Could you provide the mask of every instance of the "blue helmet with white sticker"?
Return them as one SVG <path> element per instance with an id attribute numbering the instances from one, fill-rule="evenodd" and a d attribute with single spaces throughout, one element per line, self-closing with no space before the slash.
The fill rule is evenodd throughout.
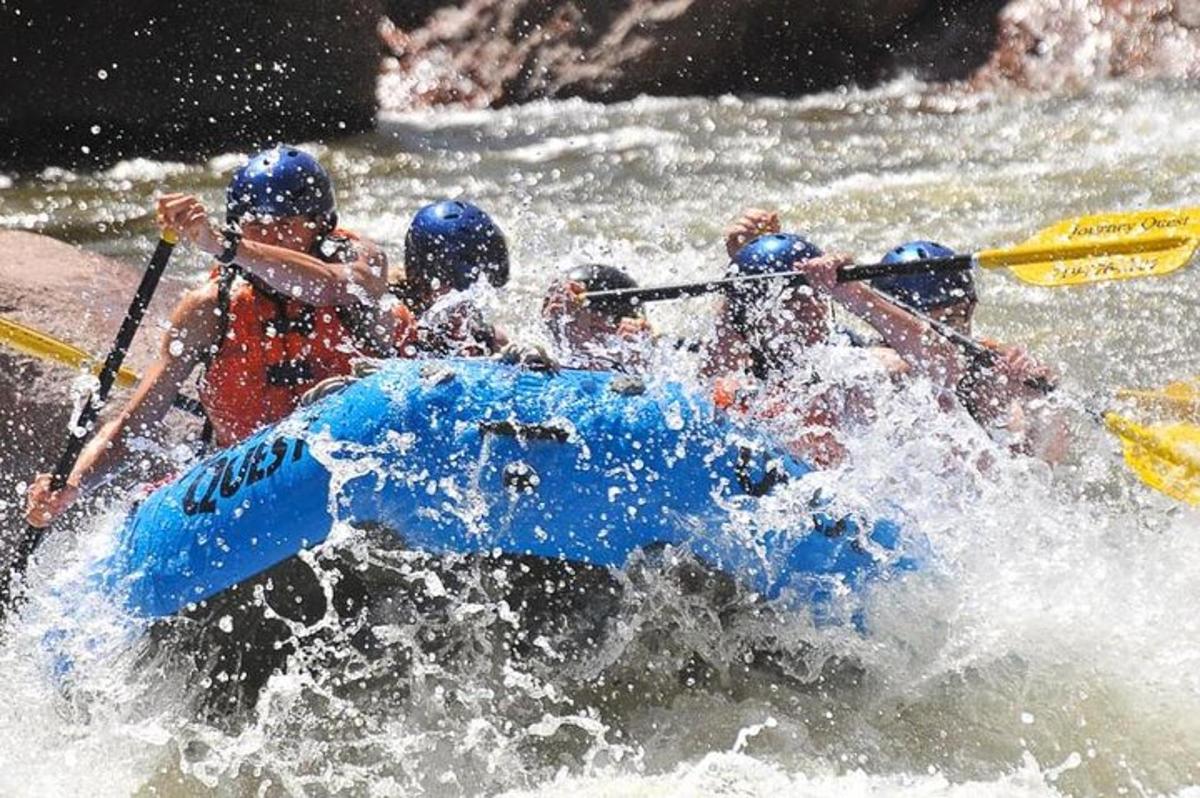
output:
<path id="1" fill-rule="evenodd" d="M 738 252 L 729 267 L 729 276 L 772 273 L 791 271 L 797 265 L 805 261 L 822 256 L 822 251 L 802 235 L 779 233 L 759 236 L 748 243 Z"/>
<path id="2" fill-rule="evenodd" d="M 819 248 L 805 237 L 795 234 L 778 233 L 759 236 L 748 243 L 739 251 L 727 269 L 727 276 L 754 275 L 794 271 L 797 265 L 824 254 Z M 768 283 L 763 281 L 753 281 L 734 287 L 728 294 L 735 312 L 740 316 L 748 305 L 759 301 L 769 293 Z"/>

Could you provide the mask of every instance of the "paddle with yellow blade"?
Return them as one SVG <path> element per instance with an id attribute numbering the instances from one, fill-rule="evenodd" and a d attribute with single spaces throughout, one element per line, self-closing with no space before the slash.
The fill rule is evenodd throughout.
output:
<path id="1" fill-rule="evenodd" d="M 1161 389 L 1122 389 L 1117 396 L 1136 405 L 1138 409 L 1152 413 L 1167 423 L 1141 424 L 1113 413 L 1106 414 L 1104 420 L 1110 430 L 1122 438 L 1124 457 L 1127 465 L 1148 485 L 1174 498 L 1195 505 L 1200 504 L 1200 391 L 1200 378 L 1169 383 Z"/>
<path id="2" fill-rule="evenodd" d="M 1044 229 L 1019 245 L 947 258 L 888 264 L 852 265 L 839 270 L 839 281 L 864 280 L 880 277 L 958 271 L 976 266 L 986 268 L 1010 268 L 1016 277 L 1031 284 L 1050 287 L 1077 285 L 1113 280 L 1166 275 L 1190 263 L 1200 243 L 1200 208 L 1096 214 L 1066 219 Z M 1145 427 L 1110 413 L 1105 418 L 1107 427 L 1123 439 L 1127 463 L 1146 483 L 1175 497 L 1200 504 L 1200 428 L 1182 424 L 1166 427 Z M 766 279 L 798 284 L 805 282 L 801 271 L 747 275 L 704 282 L 656 287 L 587 292 L 586 300 L 618 299 L 637 302 L 651 302 L 731 290 Z M 1141 392 L 1141 399 L 1190 409 L 1193 420 L 1200 419 L 1200 382 L 1174 384 L 1159 392 Z"/>
<path id="3" fill-rule="evenodd" d="M 1195 505 L 1200 504 L 1200 426 L 1186 423 L 1143 425 L 1109 411 L 1103 416 L 1106 427 L 1122 439 L 1124 459 L 1127 465 L 1147 485 L 1173 498 Z"/>
<path id="4" fill-rule="evenodd" d="M 902 263 L 847 267 L 839 279 L 860 280 L 878 277 L 955 271 L 975 266 L 986 268 L 1007 268 L 1022 281 L 1045 287 L 1056 287 L 1167 274 L 1187 265 L 1200 243 L 1200 208 L 1180 210 L 1162 210 L 1101 214 L 1066 219 L 1042 230 L 1020 244 L 1010 247 L 985 250 L 969 255 Z"/>
<path id="5" fill-rule="evenodd" d="M 0 343 L 21 354 L 81 370 L 85 368 L 97 373 L 102 362 L 77 347 L 52 337 L 46 333 L 7 318 L 0 317 Z M 138 374 L 127 367 L 120 367 L 115 382 L 117 386 L 125 388 L 134 386 L 139 380 Z"/>
<path id="6" fill-rule="evenodd" d="M 70 344 L 53 337 L 44 332 L 7 318 L 0 317 L 0 344 L 21 354 L 81 370 L 85 368 L 95 373 L 103 366 L 101 360 Z M 139 382 L 140 376 L 130 368 L 123 366 L 118 370 L 114 385 L 124 388 L 132 387 Z M 179 394 L 174 401 L 174 407 L 202 417 L 203 412 L 196 400 Z"/>
<path id="7" fill-rule="evenodd" d="M 839 269 L 838 281 L 868 280 L 878 277 L 962 271 L 973 267 L 1008 268 L 1021 280 L 1038 286 L 1055 287 L 1168 274 L 1188 264 L 1200 244 L 1200 208 L 1112 213 L 1069 218 L 1044 229 L 1019 245 L 944 258 L 933 258 L 910 262 L 851 265 Z M 647 303 L 727 291 L 762 281 L 802 284 L 805 280 L 799 271 L 743 275 L 707 281 L 653 287 L 616 289 L 588 292 L 584 298 L 591 301 L 618 300 Z"/>
<path id="8" fill-rule="evenodd" d="M 1120 399 L 1131 401 L 1143 409 L 1152 411 L 1159 415 L 1169 416 L 1178 420 L 1200 423 L 1200 377 L 1173 382 L 1160 389 L 1121 389 L 1116 396 Z"/>

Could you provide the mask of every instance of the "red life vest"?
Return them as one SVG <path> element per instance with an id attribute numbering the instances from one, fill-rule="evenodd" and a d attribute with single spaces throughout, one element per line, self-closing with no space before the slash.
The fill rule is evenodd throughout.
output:
<path id="1" fill-rule="evenodd" d="M 845 453 L 834 426 L 838 419 L 829 406 L 832 398 L 828 392 L 823 392 L 814 400 L 798 407 L 793 397 L 776 387 L 763 393 L 761 388 L 748 388 L 735 378 L 725 376 L 716 379 L 711 396 L 714 405 L 726 412 L 769 424 L 782 434 L 782 443 L 795 456 L 819 467 L 827 467 L 839 463 Z"/>
<path id="2" fill-rule="evenodd" d="M 402 358 L 414 357 L 417 353 L 418 335 L 417 322 L 415 316 L 409 308 L 402 304 L 397 303 L 392 309 L 392 313 L 394 328 L 393 345 L 396 355 Z"/>
<path id="3" fill-rule="evenodd" d="M 212 427 L 216 444 L 224 447 L 243 439 L 262 426 L 279 420 L 294 410 L 304 394 L 321 380 L 350 373 L 352 358 L 379 355 L 358 331 L 366 324 L 354 324 L 356 313 L 365 316 L 360 308 L 309 305 L 277 293 L 252 281 L 214 274 L 215 279 L 228 281 L 220 289 L 224 332 L 200 382 L 199 396 Z"/>

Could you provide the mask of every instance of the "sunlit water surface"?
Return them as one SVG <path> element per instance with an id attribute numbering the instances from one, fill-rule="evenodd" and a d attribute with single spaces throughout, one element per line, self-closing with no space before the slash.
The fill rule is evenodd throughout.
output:
<path id="1" fill-rule="evenodd" d="M 66 694 L 48 677 L 42 635 L 65 617 L 94 633 L 118 622 L 112 610 L 53 592 L 52 583 L 102 551 L 124 508 L 115 504 L 52 549 L 35 578 L 35 599 L 0 648 L 0 794 L 201 795 L 371 794 L 960 796 L 1192 794 L 1200 759 L 1200 516 L 1139 485 L 1122 467 L 1116 444 L 1088 416 L 1121 386 L 1154 384 L 1197 373 L 1199 278 L 1194 267 L 1166 277 L 1073 289 L 1039 289 L 999 272 L 981 275 L 980 332 L 1027 346 L 1060 369 L 1077 429 L 1072 461 L 1056 470 L 1004 457 L 982 474 L 955 452 L 987 444 L 962 418 L 932 416 L 913 391 L 881 399 L 881 424 L 855 432 L 848 466 L 821 477 L 832 491 L 901 518 L 928 538 L 937 563 L 867 595 L 870 632 L 814 627 L 804 613 L 759 612 L 744 598 L 694 595 L 676 568 L 647 563 L 615 578 L 624 590 L 599 643 L 569 656 L 509 659 L 510 613 L 483 591 L 491 566 L 467 566 L 436 620 L 412 613 L 381 620 L 375 632 L 398 650 L 419 651 L 435 632 L 455 642 L 391 675 L 357 659 L 347 631 L 301 632 L 301 660 L 269 682 L 255 709 L 215 721 L 193 707 L 204 678 L 169 658 L 139 666 L 135 647 L 80 651 L 79 676 Z M 336 175 L 344 223 L 381 242 L 399 263 L 407 220 L 426 201 L 445 196 L 469 198 L 493 212 L 508 234 L 515 262 L 511 287 L 487 300 L 516 339 L 544 339 L 537 314 L 540 292 L 560 268 L 590 260 L 621 264 L 647 285 L 715 275 L 723 264 L 720 228 L 743 205 L 779 208 L 789 228 L 869 261 L 900 241 L 925 236 L 965 250 L 1015 242 L 1073 213 L 1196 204 L 1195 146 L 1200 139 L 1200 97 L 1184 87 L 1108 87 L 1086 97 L 944 107 L 900 83 L 875 93 L 838 93 L 802 100 L 652 100 L 606 107 L 566 101 L 495 112 L 442 112 L 382 119 L 378 133 L 318 150 Z M 150 251 L 149 199 L 160 189 L 196 191 L 216 206 L 235 155 L 196 165 L 130 161 L 93 175 L 54 170 L 0 178 L 0 225 L 39 230 L 136 263 Z M 442 584 L 426 562 L 382 552 L 347 532 L 344 545 L 395 574 L 401 593 Z M 651 308 L 655 324 L 679 334 L 704 330 L 710 305 L 699 300 Z M 188 252 L 173 267 L 201 277 L 205 262 Z"/>

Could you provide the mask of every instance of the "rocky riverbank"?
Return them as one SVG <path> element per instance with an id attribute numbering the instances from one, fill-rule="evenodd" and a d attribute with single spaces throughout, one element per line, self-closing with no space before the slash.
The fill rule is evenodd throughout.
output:
<path id="1" fill-rule="evenodd" d="M 788 0 L 624 0 L 608 3 L 567 0 L 468 0 L 441 8 L 410 29 L 395 27 L 384 32 L 393 55 L 380 88 L 384 108 L 400 110 L 448 104 L 498 107 L 542 98 L 577 97 L 603 102 L 623 100 L 639 95 L 715 95 L 727 93 L 794 96 L 846 84 L 869 85 L 909 73 L 940 88 L 969 91 L 995 89 L 1071 90 L 1111 78 L 1192 78 L 1200 71 L 1200 0 L 857 0 L 799 3 Z"/>

